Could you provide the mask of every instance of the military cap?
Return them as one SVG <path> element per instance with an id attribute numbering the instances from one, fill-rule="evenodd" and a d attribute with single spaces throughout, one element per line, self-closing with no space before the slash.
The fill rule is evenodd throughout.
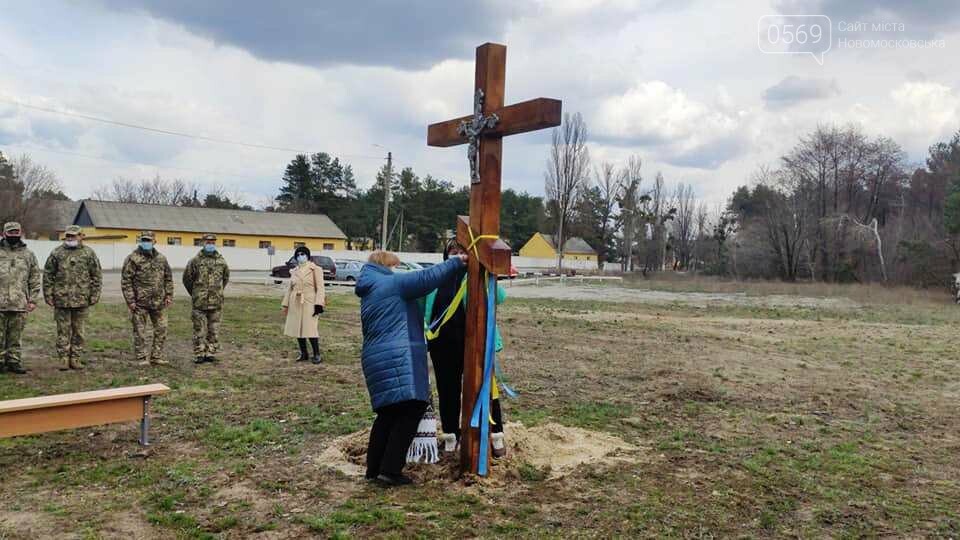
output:
<path id="1" fill-rule="evenodd" d="M 148 239 L 153 240 L 155 239 L 155 235 L 153 231 L 152 231 L 145 230 L 140 232 L 138 239 Z"/>
<path id="2" fill-rule="evenodd" d="M 217 239 L 216 235 L 211 233 L 209 233 L 203 235 L 203 240 L 206 241 L 216 241 Z"/>
<path id="3" fill-rule="evenodd" d="M 71 235 L 78 236 L 82 234 L 82 230 L 80 226 L 75 225 L 71 225 L 65 228 L 65 235 Z"/>
<path id="4" fill-rule="evenodd" d="M 22 230 L 20 223 L 16 222 L 8 222 L 3 225 L 3 233 L 8 234 L 14 231 L 21 232 Z"/>

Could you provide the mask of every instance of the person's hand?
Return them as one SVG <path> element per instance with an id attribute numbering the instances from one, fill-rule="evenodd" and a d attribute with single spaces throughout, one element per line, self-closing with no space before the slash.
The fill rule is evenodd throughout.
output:
<path id="1" fill-rule="evenodd" d="M 467 264 L 469 257 L 467 254 L 463 253 L 459 254 L 456 256 L 465 264 Z"/>
<path id="2" fill-rule="evenodd" d="M 30 302 L 27 305 L 27 312 L 29 313 L 34 311 L 37 307 L 36 303 Z"/>
<path id="3" fill-rule="evenodd" d="M 283 306 L 281 309 L 283 315 L 286 316 L 287 316 L 288 312 L 288 308 L 287 306 Z"/>
<path id="4" fill-rule="evenodd" d="M 172 297 L 166 297 L 164 301 L 164 307 L 169 307 L 173 302 L 173 301 Z"/>
<path id="5" fill-rule="evenodd" d="M 137 310 L 137 307 L 135 303 L 129 303 L 127 307 L 128 307 L 129 311 L 134 312 Z"/>
<path id="6" fill-rule="evenodd" d="M 316 317 L 323 313 L 325 308 L 321 305 L 315 305 L 314 308 L 313 316 Z"/>
<path id="7" fill-rule="evenodd" d="M 48 299 L 47 301 L 46 299 L 46 304 L 52 307 L 54 306 L 52 299 Z"/>

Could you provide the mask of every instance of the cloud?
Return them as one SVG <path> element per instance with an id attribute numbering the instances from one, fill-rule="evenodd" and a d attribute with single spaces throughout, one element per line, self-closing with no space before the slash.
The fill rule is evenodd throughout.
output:
<path id="1" fill-rule="evenodd" d="M 786 108 L 806 101 L 827 99 L 841 94 L 836 79 L 805 78 L 794 76 L 788 76 L 773 86 L 766 89 L 763 95 L 763 99 L 769 108 Z"/>
<path id="2" fill-rule="evenodd" d="M 511 14 L 517 10 L 506 0 L 446 0 L 442 2 L 377 0 L 358 2 L 327 2 L 311 0 L 288 0 L 276 3 L 266 3 L 260 0 L 104 0 L 106 6 L 119 11 L 141 12 L 178 25 L 198 35 L 245 50 L 261 59 L 321 67 L 345 64 L 392 67 L 402 69 L 424 69 L 448 58 L 470 58 L 477 43 L 501 39 Z"/>
<path id="3" fill-rule="evenodd" d="M 955 24 L 960 18 L 960 11 L 955 0 L 912 0 L 908 3 L 901 0 L 782 0 L 774 4 L 781 14 L 824 14 L 830 16 L 835 28 L 840 21 L 852 22 L 861 21 L 872 23 L 904 23 L 906 35 L 916 36 L 955 30 Z"/>
<path id="4" fill-rule="evenodd" d="M 743 120 L 741 113 L 721 106 L 710 106 L 690 98 L 682 91 L 660 81 L 639 82 L 621 95 L 610 96 L 602 101 L 593 119 L 594 131 L 600 141 L 612 144 L 640 146 L 656 150 L 664 162 L 674 165 L 701 168 L 715 168 L 743 150 L 742 132 Z"/>

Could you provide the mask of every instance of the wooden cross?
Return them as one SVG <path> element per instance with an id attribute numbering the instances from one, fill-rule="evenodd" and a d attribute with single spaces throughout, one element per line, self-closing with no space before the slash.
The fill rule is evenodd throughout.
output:
<path id="1" fill-rule="evenodd" d="M 428 145 L 442 147 L 469 144 L 468 156 L 471 166 L 471 188 L 469 217 L 459 216 L 457 226 L 457 240 L 466 248 L 478 236 L 499 235 L 501 202 L 501 165 L 502 137 L 557 126 L 561 123 L 562 102 L 554 99 L 540 98 L 504 107 L 506 46 L 487 42 L 476 49 L 474 114 L 430 125 L 428 129 Z M 482 381 L 485 347 L 486 295 L 483 268 L 491 274 L 507 275 L 510 271 L 511 249 L 503 240 L 483 239 L 476 244 L 476 253 L 471 249 L 468 267 L 468 293 L 461 417 L 461 469 L 477 473 L 479 458 L 479 432 L 469 425 Z"/>

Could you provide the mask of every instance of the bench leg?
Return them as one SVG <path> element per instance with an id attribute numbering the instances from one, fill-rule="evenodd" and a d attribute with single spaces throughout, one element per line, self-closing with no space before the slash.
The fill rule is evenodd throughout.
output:
<path id="1" fill-rule="evenodd" d="M 143 446 L 149 446 L 150 408 L 150 404 L 151 396 L 143 396 L 143 415 L 141 421 L 140 436 L 139 443 Z"/>

